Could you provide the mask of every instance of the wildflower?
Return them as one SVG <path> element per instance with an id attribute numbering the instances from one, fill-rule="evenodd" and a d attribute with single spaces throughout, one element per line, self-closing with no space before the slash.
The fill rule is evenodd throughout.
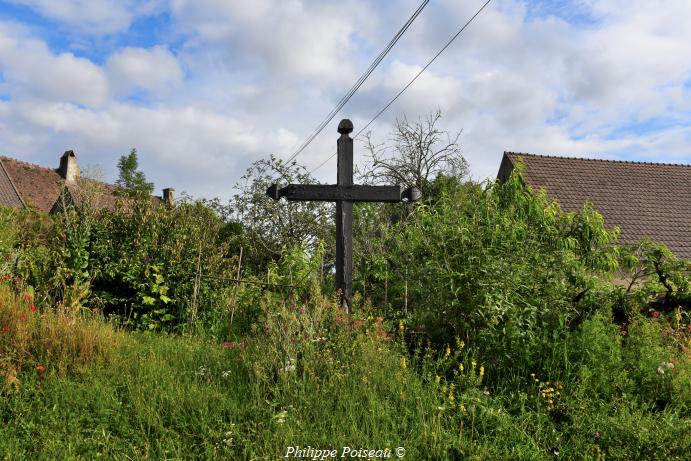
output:
<path id="1" fill-rule="evenodd" d="M 459 406 L 459 410 L 464 413 L 466 412 L 466 408 L 464 404 L 462 404 Z"/>
<path id="2" fill-rule="evenodd" d="M 40 373 L 43 373 L 45 371 L 45 367 L 40 362 L 36 365 L 35 369 Z"/>
<path id="3" fill-rule="evenodd" d="M 2 280 L 4 281 L 9 280 L 10 276 L 9 278 L 9 275 L 6 274 L 2 276 Z"/>
<path id="4" fill-rule="evenodd" d="M 650 315 L 654 318 L 659 318 L 661 314 L 660 311 L 654 310 L 653 310 Z"/>
<path id="5" fill-rule="evenodd" d="M 305 314 L 305 309 L 303 308 L 302 307 L 299 311 L 300 314 Z"/>
<path id="6" fill-rule="evenodd" d="M 382 336 L 386 336 L 386 330 L 382 329 L 378 329 L 377 332 L 378 335 Z"/>
<path id="7" fill-rule="evenodd" d="M 35 305 L 31 304 L 29 307 L 30 311 L 32 312 L 36 312 L 37 308 Z"/>
<path id="8" fill-rule="evenodd" d="M 451 354 L 451 350 L 449 346 L 447 345 L 445 353 L 444 358 L 448 358 Z"/>
<path id="9" fill-rule="evenodd" d="M 380 324 L 382 323 L 383 319 L 382 317 L 378 316 L 377 316 L 375 320 L 375 323 L 379 325 Z"/>
<path id="10" fill-rule="evenodd" d="M 22 321 L 26 321 L 27 319 L 27 318 L 26 314 L 22 312 L 21 317 L 20 315 L 20 320 Z"/>
<path id="11" fill-rule="evenodd" d="M 204 366 L 200 366 L 198 370 L 195 373 L 196 376 L 203 377 L 207 375 L 209 371 L 209 369 L 208 368 Z"/>
<path id="12" fill-rule="evenodd" d="M 91 309 L 92 313 L 97 314 L 99 313 L 99 308 L 95 307 Z"/>
<path id="13" fill-rule="evenodd" d="M 394 333 L 392 332 L 388 334 L 389 338 L 393 338 L 394 337 Z"/>
<path id="14" fill-rule="evenodd" d="M 28 301 L 32 301 L 33 300 L 33 296 L 28 293 L 23 293 L 24 299 Z"/>
<path id="15" fill-rule="evenodd" d="M 435 381 L 438 386 L 440 383 L 441 377 L 439 375 L 435 375 Z"/>
<path id="16" fill-rule="evenodd" d="M 472 360 L 471 365 L 473 369 L 475 369 L 477 365 L 477 362 L 474 360 Z"/>
<path id="17" fill-rule="evenodd" d="M 227 371 L 223 371 L 221 375 L 223 379 L 227 379 L 231 375 L 231 371 L 229 370 L 225 370 Z"/>
<path id="18" fill-rule="evenodd" d="M 458 368 L 460 373 L 463 373 L 464 369 L 464 367 L 463 363 L 459 363 L 459 367 Z"/>
<path id="19" fill-rule="evenodd" d="M 340 322 L 344 319 L 340 316 L 336 316 L 334 320 L 337 322 Z"/>
<path id="20" fill-rule="evenodd" d="M 482 378 L 484 376 L 484 372 L 485 372 L 484 366 L 481 366 L 479 370 L 479 376 Z"/>
<path id="21" fill-rule="evenodd" d="M 284 367 L 284 371 L 287 372 L 293 372 L 296 370 L 296 366 L 291 361 Z"/>
<path id="22" fill-rule="evenodd" d="M 400 365 L 402 369 L 406 369 L 407 367 L 407 361 L 405 357 L 401 357 L 400 360 Z"/>
<path id="23" fill-rule="evenodd" d="M 354 326 L 357 328 L 361 328 L 360 327 L 362 323 L 360 320 L 355 320 L 354 322 Z"/>
<path id="24" fill-rule="evenodd" d="M 3 326 L 1 330 L 3 332 L 9 332 L 9 327 L 7 326 Z"/>
<path id="25" fill-rule="evenodd" d="M 296 306 L 294 304 L 290 306 L 289 307 L 288 309 L 291 311 L 295 311 L 296 310 Z"/>
<path id="26" fill-rule="evenodd" d="M 286 410 L 282 410 L 282 411 L 275 415 L 274 418 L 276 423 L 279 424 L 283 424 L 288 415 L 288 413 Z"/>
<path id="27" fill-rule="evenodd" d="M 230 341 L 228 342 L 224 342 L 223 345 L 224 348 L 234 348 L 238 346 L 238 343 L 234 341 Z"/>

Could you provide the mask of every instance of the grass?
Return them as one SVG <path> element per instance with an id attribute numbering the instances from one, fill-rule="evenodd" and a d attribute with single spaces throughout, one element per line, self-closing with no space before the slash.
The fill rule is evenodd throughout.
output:
<path id="1" fill-rule="evenodd" d="M 3 373 L 15 372 L 17 381 L 6 380 L 0 403 L 0 455 L 7 459 L 282 459 L 289 446 L 341 449 L 345 447 L 379 449 L 405 447 L 407 460 L 479 459 L 685 459 L 689 452 L 689 362 L 679 346 L 688 347 L 688 336 L 662 339 L 655 323 L 645 318 L 631 328 L 625 342 L 602 316 L 588 321 L 564 343 L 569 369 L 536 370 L 535 376 L 516 375 L 512 381 L 492 382 L 492 365 L 474 362 L 473 346 L 457 342 L 438 355 L 421 343 L 411 354 L 400 338 L 403 328 L 371 315 L 351 320 L 343 317 L 328 300 L 319 299 L 299 308 L 265 302 L 262 317 L 254 324 L 252 333 L 226 344 L 189 336 L 120 332 L 89 311 L 72 317 L 30 310 L 31 301 L 0 286 L 0 322 L 10 327 L 1 340 Z M 659 373 L 657 368 L 671 359 L 676 365 Z M 39 360 L 45 370 L 35 369 Z"/>

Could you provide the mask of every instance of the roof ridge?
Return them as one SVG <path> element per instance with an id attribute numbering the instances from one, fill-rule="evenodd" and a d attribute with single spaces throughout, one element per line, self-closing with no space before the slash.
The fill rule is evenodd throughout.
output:
<path id="1" fill-rule="evenodd" d="M 0 155 L 0 160 L 2 160 L 11 161 L 21 165 L 52 171 L 57 173 L 58 168 L 52 168 L 33 163 L 28 162 L 11 157 Z"/>
<path id="2" fill-rule="evenodd" d="M 691 164 L 675 163 L 659 162 L 637 161 L 593 158 L 577 157 L 573 157 L 554 155 L 535 154 L 509 151 L 504 151 L 504 155 L 510 155 L 534 157 L 556 159 L 563 159 L 583 161 L 612 163 L 640 165 L 649 165 L 670 166 L 691 168 Z"/>

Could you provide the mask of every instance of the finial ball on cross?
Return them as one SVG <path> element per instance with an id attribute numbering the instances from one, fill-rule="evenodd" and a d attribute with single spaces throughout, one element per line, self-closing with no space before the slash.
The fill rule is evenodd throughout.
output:
<path id="1" fill-rule="evenodd" d="M 352 312 L 352 202 L 387 202 L 416 201 L 421 198 L 421 192 L 415 188 L 404 189 L 401 185 L 391 186 L 374 186 L 353 184 L 353 140 L 348 136 L 353 130 L 353 123 L 347 119 L 342 119 L 338 126 L 338 131 L 341 135 L 337 142 L 337 185 L 290 184 L 279 189 L 278 184 L 273 184 L 267 191 L 267 195 L 277 201 L 284 196 L 287 200 L 298 201 L 330 201 L 336 203 L 336 289 L 341 293 L 341 304 L 348 314 Z"/>
<path id="2" fill-rule="evenodd" d="M 341 134 L 346 135 L 352 132 L 354 128 L 352 122 L 348 119 L 343 119 L 339 123 L 337 131 Z"/>

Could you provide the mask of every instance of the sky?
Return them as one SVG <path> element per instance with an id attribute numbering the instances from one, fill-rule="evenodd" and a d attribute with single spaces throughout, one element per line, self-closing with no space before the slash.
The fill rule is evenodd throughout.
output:
<path id="1" fill-rule="evenodd" d="M 117 177 L 117 159 L 136 147 L 141 168 L 158 189 L 171 187 L 199 198 L 230 198 L 239 179 L 252 162 L 272 154 L 286 160 L 332 109 L 421 3 L 417 0 L 0 0 L 0 154 L 55 168 L 63 151 L 74 149 L 81 167 L 112 183 Z M 452 133 L 463 130 L 459 141 L 475 180 L 495 177 L 504 151 L 638 161 L 691 164 L 691 0 L 494 0 L 420 78 L 369 128 L 374 142 L 388 142 L 396 119 L 418 120 L 439 109 L 443 114 L 439 127 Z M 357 132 L 403 87 L 485 2 L 481 0 L 431 0 L 403 37 L 344 108 L 296 160 L 311 170 L 334 153 L 339 119 L 351 118 Z M 335 183 L 335 157 L 313 174 L 322 182 Z M 355 160 L 362 162 L 366 154 L 362 141 L 356 138 Z"/>

